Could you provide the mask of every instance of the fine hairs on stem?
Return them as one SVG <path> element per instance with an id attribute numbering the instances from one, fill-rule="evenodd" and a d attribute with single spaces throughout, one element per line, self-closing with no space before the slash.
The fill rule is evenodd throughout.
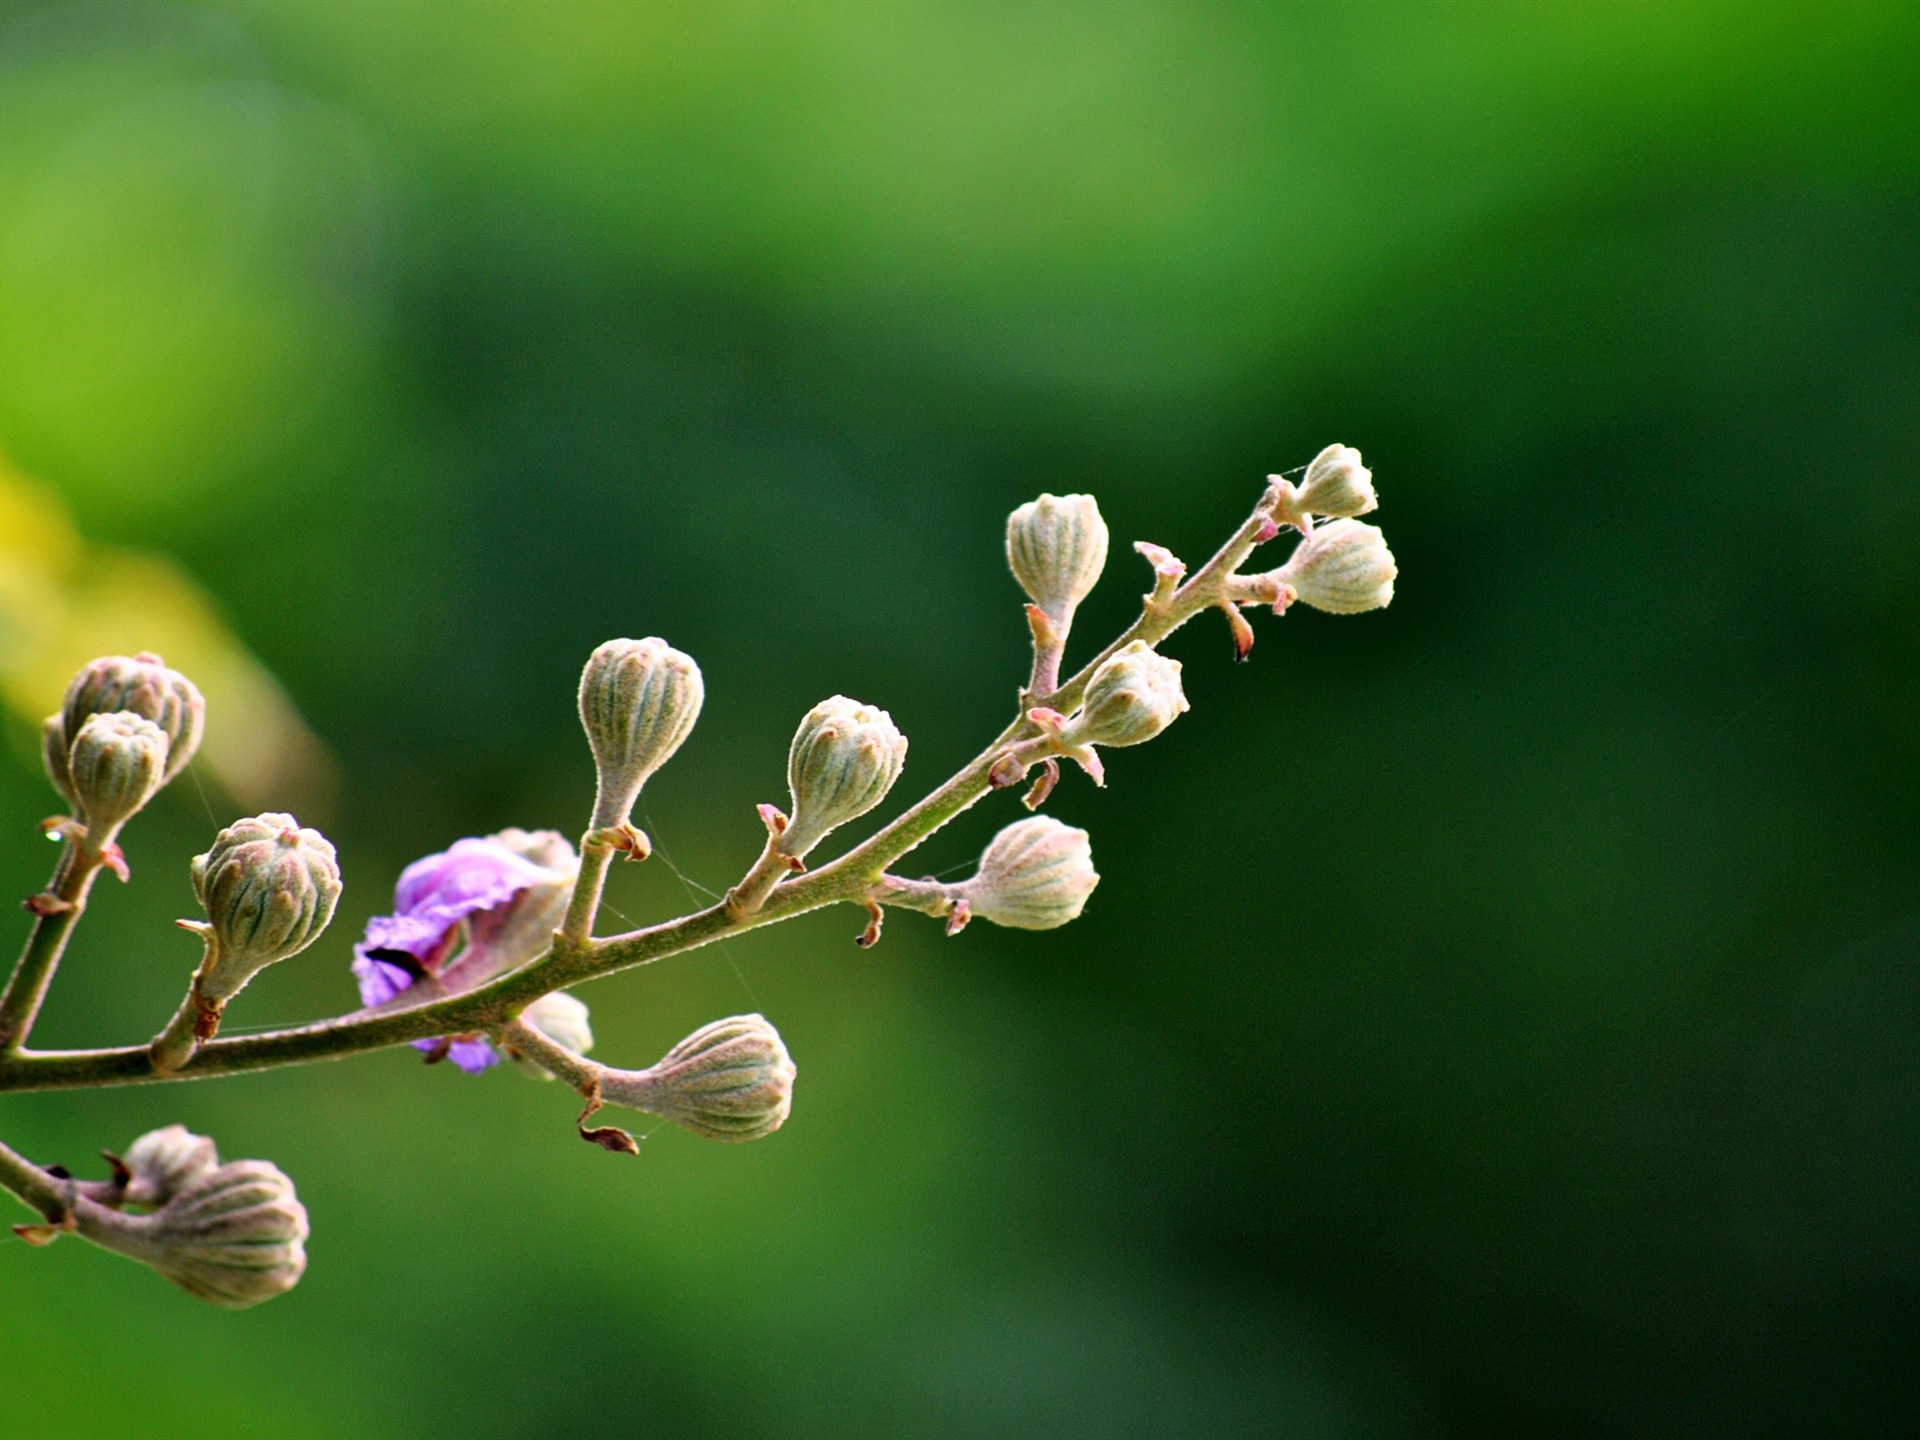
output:
<path id="1" fill-rule="evenodd" d="M 1156 648 L 1185 622 L 1209 610 L 1225 617 L 1235 659 L 1246 660 L 1255 639 L 1245 609 L 1283 614 L 1295 603 L 1342 615 L 1390 603 L 1397 569 L 1378 529 L 1357 518 L 1377 507 L 1371 476 L 1356 449 L 1333 444 L 1312 460 L 1298 484 L 1272 475 L 1257 503 L 1212 557 L 1193 571 L 1161 545 L 1136 543 L 1152 574 L 1136 620 L 1063 680 L 1075 610 L 1100 578 L 1108 555 L 1108 527 L 1091 495 L 1040 496 L 1008 517 L 1007 553 L 1033 636 L 1033 662 L 1014 718 L 971 761 L 863 840 L 821 864 L 817 855 L 833 833 L 882 806 L 902 775 L 909 742 L 884 708 L 836 694 L 802 717 L 789 753 L 787 806 L 759 805 L 766 843 L 749 871 L 715 903 L 663 923 L 606 936 L 595 934 L 609 865 L 646 860 L 653 846 L 632 820 L 648 779 L 674 756 L 698 720 L 705 689 L 697 662 L 659 638 L 608 640 L 582 671 L 578 707 L 598 776 L 591 820 L 579 839 L 517 828 L 460 840 L 402 872 L 391 913 L 371 919 L 351 961 L 362 1007 L 315 1023 L 222 1037 L 224 1007 L 263 969 L 306 952 L 330 924 L 343 882 L 333 845 L 286 813 L 237 819 L 189 867 L 204 917 L 180 920 L 204 945 L 177 1012 L 147 1044 L 48 1052 L 28 1047 L 37 1016 L 100 871 L 130 879 L 117 834 L 192 759 L 206 716 L 198 687 L 153 654 L 102 657 L 81 669 L 42 734 L 47 773 L 71 812 L 43 822 L 62 847 L 47 887 L 25 901 L 32 928 L 0 1000 L 0 1092 L 88 1088 L 220 1077 L 406 1045 L 472 1073 L 506 1061 L 578 1092 L 581 1137 L 614 1153 L 639 1152 L 626 1129 L 588 1123 L 608 1105 L 651 1114 L 705 1138 L 742 1143 L 777 1131 L 790 1113 L 797 1069 L 777 1029 L 759 1014 L 712 1021 L 641 1070 L 586 1059 L 595 1042 L 587 1009 L 569 987 L 834 904 L 855 905 L 866 917 L 855 943 L 876 945 L 889 907 L 936 916 L 953 936 L 971 921 L 1047 930 L 1076 919 L 1099 881 L 1088 834 L 1041 815 L 1014 821 L 990 842 L 974 875 L 952 883 L 893 874 L 894 866 L 955 817 L 994 792 L 1022 787 L 1021 804 L 1036 812 L 1061 781 L 1063 759 L 1104 785 L 1103 750 L 1147 743 L 1188 709 L 1179 665 Z M 15 1231 L 36 1245 L 71 1233 L 143 1262 L 191 1293 L 225 1306 L 249 1306 L 293 1287 L 304 1271 L 308 1218 L 287 1177 L 266 1161 L 220 1162 L 213 1142 L 174 1125 L 136 1138 L 101 1181 L 79 1181 L 0 1146 L 0 1184 L 41 1217 Z M 1256 550 L 1290 531 L 1298 542 L 1275 568 L 1244 570 Z"/>

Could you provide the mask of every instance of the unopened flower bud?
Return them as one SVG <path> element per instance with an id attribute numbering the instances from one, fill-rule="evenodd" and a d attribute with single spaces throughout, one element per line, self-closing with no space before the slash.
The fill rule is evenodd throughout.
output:
<path id="1" fill-rule="evenodd" d="M 306 1266 L 304 1243 L 309 1233 L 308 1216 L 287 1176 L 269 1162 L 248 1159 L 206 1169 L 187 1182 L 149 1216 L 126 1216 L 88 1236 L 99 1244 L 142 1261 L 195 1296 L 229 1308 L 245 1308 L 285 1292 L 298 1282 Z"/>
<path id="2" fill-rule="evenodd" d="M 885 710 L 836 695 L 814 707 L 802 721 L 791 744 L 787 770 L 794 814 L 777 841 L 780 852 L 796 859 L 805 856 L 827 833 L 876 807 L 895 783 L 904 766 L 908 742 Z"/>
<path id="3" fill-rule="evenodd" d="M 1182 690 L 1180 663 L 1160 655 L 1144 642 L 1135 640 L 1118 651 L 1097 669 L 1088 683 L 1081 711 L 1069 722 L 1061 736 L 1062 747 L 1089 745 L 1120 747 L 1140 744 L 1154 738 L 1189 707 Z"/>
<path id="4" fill-rule="evenodd" d="M 208 852 L 193 859 L 190 869 L 194 889 L 209 917 L 202 931 L 209 949 L 197 981 L 199 992 L 209 1001 L 222 1003 L 240 990 L 260 969 L 299 953 L 317 939 L 331 919 L 342 888 L 334 847 L 318 831 L 301 827 L 291 815 L 271 812 L 237 822 L 221 831 Z"/>
<path id="5" fill-rule="evenodd" d="M 604 1100 L 655 1114 L 701 1136 L 731 1143 L 760 1138 L 777 1130 L 789 1115 L 796 1070 L 777 1031 L 759 1014 L 717 1020 L 688 1036 L 650 1069 L 638 1072 L 607 1072 L 601 1081 Z"/>
<path id="6" fill-rule="evenodd" d="M 1011 571 L 1027 593 L 1063 633 L 1073 612 L 1097 582 L 1106 562 L 1109 540 L 1108 530 L 1092 495 L 1042 496 L 1019 507 L 1008 516 L 1007 551 Z"/>
<path id="7" fill-rule="evenodd" d="M 185 676 L 166 667 L 160 657 L 144 652 L 133 657 L 109 656 L 90 662 L 71 681 L 60 714 L 49 719 L 44 753 L 51 780 L 65 797 L 77 804 L 67 767 L 71 748 L 89 716 L 128 710 L 156 724 L 169 740 L 162 785 L 176 776 L 191 760 L 200 742 L 206 708 L 200 692 Z"/>
<path id="8" fill-rule="evenodd" d="M 595 1042 L 591 1027 L 588 1006 L 573 995 L 563 992 L 553 992 L 529 1004 L 520 1016 L 524 1021 L 552 1041 L 577 1054 L 583 1055 L 591 1051 Z M 522 1070 L 536 1078 L 553 1079 L 548 1071 L 515 1053 L 513 1057 Z"/>
<path id="9" fill-rule="evenodd" d="M 1311 462 L 1292 500 L 1294 513 L 1331 518 L 1345 518 L 1363 515 L 1376 509 L 1378 504 L 1370 470 L 1363 464 L 1359 450 L 1337 443 L 1327 447 Z"/>
<path id="10" fill-rule="evenodd" d="M 143 1208 L 154 1208 L 166 1203 L 182 1188 L 219 1164 L 216 1146 L 211 1138 L 190 1133 L 184 1126 L 175 1124 L 142 1135 L 131 1144 L 122 1160 L 128 1174 L 124 1203 Z"/>
<path id="11" fill-rule="evenodd" d="M 1298 546 L 1289 560 L 1271 575 L 1282 584 L 1290 587 L 1301 601 L 1316 609 L 1339 614 L 1359 613 L 1387 606 L 1392 599 L 1397 567 L 1379 529 L 1353 519 L 1339 519 L 1318 528 Z"/>
<path id="12" fill-rule="evenodd" d="M 158 725 L 129 711 L 91 714 L 81 726 L 68 754 L 68 779 L 79 816 L 88 833 L 88 842 L 98 850 L 111 844 L 120 827 L 146 804 L 164 783 L 169 741 Z"/>
<path id="13" fill-rule="evenodd" d="M 1048 817 L 1034 817 L 1011 824 L 996 835 L 982 855 L 977 873 L 956 887 L 958 898 L 966 901 L 967 913 L 1003 926 L 1033 930 L 1054 929 L 1078 917 L 1100 878 L 1093 868 L 1088 833 Z"/>
<path id="14" fill-rule="evenodd" d="M 655 637 L 640 640 L 616 639 L 597 647 L 584 668 L 579 689 L 579 710 L 599 774 L 594 826 L 607 829 L 625 824 L 646 780 L 669 760 L 689 735 L 699 715 L 704 697 L 703 677 L 694 659 Z"/>

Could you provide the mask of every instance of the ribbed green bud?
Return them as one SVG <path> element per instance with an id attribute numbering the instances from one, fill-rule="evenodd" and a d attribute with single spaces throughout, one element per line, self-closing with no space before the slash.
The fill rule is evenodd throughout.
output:
<path id="1" fill-rule="evenodd" d="M 271 812 L 237 822 L 220 832 L 210 850 L 192 861 L 190 872 L 194 888 L 209 918 L 202 930 L 209 948 L 197 982 L 201 995 L 220 1004 L 235 994 L 261 969 L 299 953 L 317 939 L 331 919 L 342 888 L 334 847 L 316 830 L 301 827 L 291 815 Z"/>
<path id="2" fill-rule="evenodd" d="M 1029 596 L 1064 634 L 1073 612 L 1098 581 L 1108 555 L 1109 533 L 1093 496 L 1079 494 L 1063 496 L 1046 494 L 1017 508 L 1008 516 L 1007 551 L 1011 571 Z"/>
<path id="3" fill-rule="evenodd" d="M 175 1124 L 144 1134 L 132 1143 L 122 1160 L 129 1174 L 123 1199 L 126 1204 L 145 1209 L 159 1207 L 190 1182 L 219 1164 L 214 1140 L 190 1132 L 182 1125 Z"/>
<path id="4" fill-rule="evenodd" d="M 583 670 L 579 691 L 579 711 L 599 773 L 594 825 L 598 828 L 624 826 L 646 780 L 672 757 L 694 727 L 704 700 L 704 683 L 695 660 L 656 637 L 639 640 L 615 639 L 596 648 Z"/>
<path id="5" fill-rule="evenodd" d="M 590 1052 L 595 1042 L 587 1005 L 572 995 L 564 992 L 554 992 L 531 1003 L 522 1013 L 521 1018 L 552 1041 L 581 1056 Z M 554 1078 L 547 1070 L 516 1054 L 512 1057 L 524 1072 L 536 1078 L 548 1080 Z"/>
<path id="6" fill-rule="evenodd" d="M 1296 593 L 1298 599 L 1313 608 L 1340 614 L 1359 613 L 1387 606 L 1392 599 L 1397 567 L 1379 529 L 1353 519 L 1339 519 L 1318 528 L 1298 546 L 1288 561 L 1271 575 Z"/>
<path id="7" fill-rule="evenodd" d="M 716 1021 L 689 1035 L 652 1068 L 638 1072 L 608 1071 L 601 1077 L 603 1099 L 662 1117 L 706 1138 L 735 1143 L 760 1138 L 779 1129 L 789 1114 L 796 1070 L 777 1031 L 762 1016 L 755 1014 Z"/>
<path id="8" fill-rule="evenodd" d="M 188 1180 L 151 1215 L 118 1217 L 117 1222 L 87 1234 L 94 1242 L 144 1262 L 190 1293 L 226 1308 L 245 1308 L 285 1292 L 298 1282 L 306 1266 L 304 1243 L 309 1233 L 308 1217 L 289 1178 L 270 1162 L 247 1160 L 207 1168 Z"/>
<path id="9" fill-rule="evenodd" d="M 168 739 L 168 753 L 162 784 L 174 778 L 191 760 L 198 747 L 204 725 L 205 703 L 199 691 L 185 676 L 166 667 L 158 655 L 144 652 L 132 657 L 110 656 L 97 659 L 83 668 L 69 685 L 61 712 L 48 720 L 43 754 L 54 786 L 71 802 L 78 804 L 67 769 L 71 747 L 90 715 L 129 711 L 156 724 Z"/>
<path id="10" fill-rule="evenodd" d="M 1296 512 L 1328 518 L 1356 517 L 1376 510 L 1378 503 L 1370 470 L 1363 464 L 1360 452 L 1352 447 L 1336 444 L 1327 447 L 1311 462 L 1297 490 L 1293 504 Z"/>
<path id="11" fill-rule="evenodd" d="M 836 695 L 814 707 L 803 720 L 790 746 L 788 777 L 794 814 L 777 841 L 780 852 L 796 859 L 804 856 L 828 833 L 877 806 L 900 776 L 909 744 L 885 710 Z"/>
<path id="12" fill-rule="evenodd" d="M 91 846 L 99 850 L 111 844 L 123 824 L 141 809 L 165 782 L 169 743 L 166 734 L 152 722 L 129 711 L 92 714 L 81 725 L 67 757 L 69 790 Z"/>
<path id="13" fill-rule="evenodd" d="M 1122 747 L 1140 744 L 1152 739 L 1189 708 L 1181 687 L 1181 663 L 1159 655 L 1144 642 L 1135 640 L 1118 651 L 1097 669 L 1088 683 L 1081 710 L 1067 725 L 1061 736 L 1063 747 L 1090 745 Z"/>
<path id="14" fill-rule="evenodd" d="M 1078 917 L 1100 878 L 1093 867 L 1088 833 L 1048 817 L 1034 817 L 1011 824 L 996 835 L 983 854 L 976 874 L 956 887 L 957 897 L 965 901 L 970 915 L 1004 926 L 1032 930 L 1054 929 Z"/>

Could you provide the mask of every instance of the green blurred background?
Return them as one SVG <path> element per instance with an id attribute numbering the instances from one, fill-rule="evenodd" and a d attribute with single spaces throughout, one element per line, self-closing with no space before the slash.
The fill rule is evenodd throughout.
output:
<path id="1" fill-rule="evenodd" d="M 0 447 L 97 548 L 157 556 L 199 587 L 331 753 L 270 794 L 180 785 L 130 835 L 135 885 L 103 887 L 35 1041 L 135 1041 L 170 1014 L 193 960 L 185 861 L 239 806 L 298 802 L 340 842 L 349 890 L 333 935 L 235 1006 L 236 1027 L 345 1009 L 349 944 L 406 861 L 471 832 L 583 824 L 592 780 L 571 705 L 580 660 L 607 636 L 665 634 L 705 667 L 707 714 L 642 817 L 690 886 L 724 887 L 747 865 L 798 714 L 836 690 L 887 706 L 913 740 L 906 785 L 934 783 L 1000 725 L 1023 669 L 1024 627 L 999 547 L 1005 511 L 1041 490 L 1096 492 L 1118 542 L 1082 637 L 1122 625 L 1146 579 L 1135 537 L 1199 560 L 1279 470 L 1340 439 L 1374 465 L 1402 583 L 1384 615 L 1270 620 L 1245 668 L 1211 621 L 1176 637 L 1195 710 L 1153 747 L 1115 756 L 1106 792 L 1069 776 L 1051 810 L 1090 829 L 1105 882 L 1082 922 L 1042 937 L 897 916 L 871 953 L 836 911 L 588 987 L 604 1059 L 638 1065 L 707 1018 L 760 1008 L 785 1032 L 802 1071 L 794 1120 L 772 1141 L 732 1149 L 663 1129 L 630 1161 L 580 1145 L 557 1087 L 422 1069 L 410 1051 L 208 1085 L 0 1098 L 0 1134 L 38 1159 L 73 1164 L 175 1119 L 292 1172 L 315 1221 L 309 1278 L 261 1311 L 222 1314 L 87 1246 L 0 1243 L 0 1429 L 40 1437 L 992 1437 L 1906 1436 L 1920 1431 L 1920 730 L 1920 87 L 1920 9 L 1889 4 L 528 3 L 8 4 L 0 7 Z M 22 717 L 0 765 L 0 888 L 35 889 L 52 857 L 32 826 L 53 804 Z M 638 923 L 692 903 L 666 859 L 620 872 L 611 902 Z M 963 863 L 1014 812 L 1003 800 L 930 844 L 925 870 Z"/>

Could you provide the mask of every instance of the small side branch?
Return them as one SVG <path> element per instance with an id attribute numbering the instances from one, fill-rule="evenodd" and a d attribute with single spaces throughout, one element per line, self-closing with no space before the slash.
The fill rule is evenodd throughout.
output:
<path id="1" fill-rule="evenodd" d="M 38 1212 L 50 1226 L 63 1227 L 71 1222 L 74 1193 L 72 1182 L 64 1181 L 33 1163 L 4 1144 L 0 1142 L 0 1184 L 28 1206 Z"/>
<path id="2" fill-rule="evenodd" d="M 25 902 L 25 908 L 37 918 L 0 1002 L 0 1058 L 19 1051 L 28 1038 L 72 932 L 84 911 L 90 889 L 105 860 L 89 853 L 70 831 L 66 833 L 62 853 L 47 889 Z"/>
<path id="3" fill-rule="evenodd" d="M 412 1005 L 364 1011 L 313 1025 L 204 1043 L 176 1072 L 157 1070 L 147 1046 L 60 1052 L 26 1052 L 22 1043 L 100 861 L 71 861 L 71 845 L 0 1008 L 0 1091 L 91 1087 L 206 1078 L 330 1059 L 433 1037 L 482 1031 L 503 1034 L 528 1004 L 555 990 L 696 948 L 725 936 L 837 903 L 868 904 L 887 869 L 991 791 L 994 764 L 1012 748 L 1042 738 L 1045 728 L 1023 713 L 964 768 L 861 844 L 811 873 L 796 873 L 771 841 L 750 887 L 752 906 L 726 901 L 666 924 L 596 940 L 590 934 L 607 865 L 616 851 L 644 855 L 644 838 L 591 830 L 582 845 L 580 875 L 562 933 L 548 951 L 523 967 L 463 994 Z M 1279 532 L 1271 514 L 1276 492 L 1270 491 L 1224 546 L 1184 583 L 1176 583 L 1172 560 L 1156 564 L 1156 584 L 1133 625 L 1041 702 L 1063 717 L 1076 711 L 1097 668 L 1135 639 L 1155 645 L 1201 611 L 1252 598 L 1228 582 L 1253 548 Z"/>

